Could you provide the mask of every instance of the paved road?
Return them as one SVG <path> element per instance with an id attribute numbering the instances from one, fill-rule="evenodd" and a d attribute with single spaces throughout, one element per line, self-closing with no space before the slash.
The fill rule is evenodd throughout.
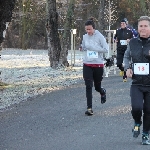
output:
<path id="1" fill-rule="evenodd" d="M 141 135 L 136 139 L 132 138 L 131 130 L 133 126 L 133 121 L 130 112 L 129 82 L 125 83 L 121 82 L 121 77 L 117 76 L 112 76 L 104 79 L 102 84 L 107 90 L 107 102 L 103 106 L 100 102 L 100 96 L 97 92 L 93 90 L 93 104 L 94 116 L 85 116 L 84 113 L 86 109 L 85 92 L 85 87 L 83 81 L 79 81 L 77 84 L 59 91 L 55 91 L 51 93 L 36 97 L 29 100 L 13 106 L 5 111 L 1 112 L 0 117 L 0 150 L 135 150 L 149 150 L 150 148 L 149 146 L 141 146 Z"/>

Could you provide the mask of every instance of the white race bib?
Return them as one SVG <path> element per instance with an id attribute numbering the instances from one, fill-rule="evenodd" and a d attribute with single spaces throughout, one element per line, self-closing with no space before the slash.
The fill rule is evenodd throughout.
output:
<path id="1" fill-rule="evenodd" d="M 90 58 L 98 58 L 98 52 L 92 51 L 87 50 L 87 57 Z"/>
<path id="2" fill-rule="evenodd" d="M 123 45 L 127 45 L 127 40 L 120 40 L 120 44 Z"/>
<path id="3" fill-rule="evenodd" d="M 149 73 L 149 63 L 134 63 L 134 74 L 143 75 L 148 75 Z"/>

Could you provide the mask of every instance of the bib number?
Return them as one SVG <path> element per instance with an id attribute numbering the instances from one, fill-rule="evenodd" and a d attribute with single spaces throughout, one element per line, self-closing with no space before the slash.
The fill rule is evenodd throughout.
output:
<path id="1" fill-rule="evenodd" d="M 90 58 L 98 58 L 98 52 L 92 51 L 87 50 L 87 57 Z"/>
<path id="2" fill-rule="evenodd" d="M 148 75 L 149 73 L 149 63 L 134 63 L 134 74 L 143 75 Z"/>
<path id="3" fill-rule="evenodd" d="M 127 45 L 127 40 L 120 40 L 120 44 L 123 45 Z"/>

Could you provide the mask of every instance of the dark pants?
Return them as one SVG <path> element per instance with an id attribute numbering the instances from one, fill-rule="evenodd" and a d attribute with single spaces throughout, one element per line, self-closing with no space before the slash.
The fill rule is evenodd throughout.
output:
<path id="1" fill-rule="evenodd" d="M 141 118 L 143 114 L 143 132 L 149 132 L 150 130 L 150 87 L 134 85 L 131 85 L 130 93 L 131 99 L 132 111 L 131 111 L 133 118 L 135 121 L 135 123 L 140 124 L 141 122 Z"/>
<path id="2" fill-rule="evenodd" d="M 117 67 L 122 71 L 124 71 L 124 78 L 125 76 L 126 78 L 126 73 L 124 70 L 123 63 L 124 54 L 126 49 L 126 46 L 122 48 L 117 48 Z"/>
<path id="3" fill-rule="evenodd" d="M 123 71 L 124 71 L 123 62 L 124 53 L 118 52 L 117 53 L 117 68 L 118 66 L 120 70 Z"/>
<path id="4" fill-rule="evenodd" d="M 94 81 L 94 86 L 96 91 L 102 94 L 101 86 L 101 82 L 103 78 L 103 67 L 91 67 L 84 65 L 83 66 L 83 77 L 85 82 L 86 88 L 86 92 L 87 104 L 87 108 L 92 108 L 92 91 L 93 83 Z"/>

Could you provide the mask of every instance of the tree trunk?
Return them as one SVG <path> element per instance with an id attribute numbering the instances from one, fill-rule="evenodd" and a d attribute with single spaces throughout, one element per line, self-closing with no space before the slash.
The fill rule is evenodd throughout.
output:
<path id="1" fill-rule="evenodd" d="M 70 0 L 69 7 L 68 9 L 66 18 L 64 26 L 64 31 L 62 39 L 62 46 L 61 57 L 62 63 L 63 65 L 68 67 L 69 65 L 68 60 L 67 62 L 68 50 L 72 49 L 71 48 L 70 44 L 71 42 L 71 30 L 73 27 L 73 23 L 74 17 L 73 19 L 74 14 L 75 0 Z"/>
<path id="2" fill-rule="evenodd" d="M 14 10 L 15 0 L 7 0 L 3 1 L 1 0 L 0 3 L 0 52 L 2 49 L 1 43 L 3 42 L 4 37 L 3 33 L 6 28 L 7 28 L 6 23 L 6 22 L 10 22 L 11 21 L 12 13 L 13 8 Z M 1 81 L 0 82 L 0 86 L 2 86 L 7 85 Z M 1 71 L 0 69 L 0 73 L 1 75 Z M 0 57 L 1 59 L 1 54 Z"/>
<path id="3" fill-rule="evenodd" d="M 11 21 L 12 13 L 13 8 L 14 10 L 15 0 L 7 0 L 3 1 L 1 0 L 0 3 L 0 46 L 3 41 L 4 37 L 3 36 L 3 32 L 6 28 L 6 22 L 10 22 Z"/>
<path id="4" fill-rule="evenodd" d="M 104 13 L 105 5 L 105 1 L 104 0 L 100 0 L 100 6 L 99 11 L 100 9 L 99 13 L 99 17 L 98 18 L 99 22 L 98 23 L 98 27 L 100 31 L 104 36 L 105 34 L 105 26 Z"/>
<path id="5" fill-rule="evenodd" d="M 56 11 L 56 0 L 47 0 L 47 20 L 46 27 L 48 42 L 48 52 L 50 64 L 51 67 L 56 69 L 60 63 L 59 61 L 61 49 L 60 41 L 58 31 L 58 13 Z"/>

